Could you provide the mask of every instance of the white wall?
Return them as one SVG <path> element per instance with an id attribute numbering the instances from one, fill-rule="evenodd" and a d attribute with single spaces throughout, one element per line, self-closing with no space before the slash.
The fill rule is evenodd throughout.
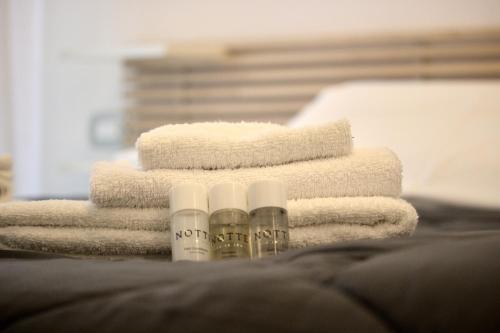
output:
<path id="1" fill-rule="evenodd" d="M 120 35 L 114 32 L 112 27 L 113 15 L 112 6 L 103 6 L 110 1 L 70 1 L 46 0 L 45 13 L 44 88 L 45 92 L 44 107 L 44 126 L 47 130 L 44 135 L 43 196 L 52 196 L 85 195 L 88 190 L 88 180 L 93 162 L 97 160 L 108 159 L 115 149 L 109 148 L 95 147 L 91 144 L 89 135 L 91 118 L 99 113 L 122 109 L 122 99 L 120 65 L 119 61 L 96 58 L 75 57 L 71 52 L 90 52 L 107 48 L 111 49 L 120 46 Z"/>
<path id="2" fill-rule="evenodd" d="M 89 169 L 93 161 L 110 157 L 114 148 L 95 148 L 90 144 L 88 136 L 88 123 L 91 116 L 107 110 L 118 110 L 123 108 L 120 61 L 100 57 L 88 58 L 67 55 L 72 52 L 81 53 L 176 40 L 211 38 L 265 38 L 279 36 L 314 36 L 319 34 L 356 33 L 382 31 L 479 27 L 495 25 L 500 25 L 500 0 L 424 0 L 420 1 L 400 0 L 359 1 L 347 0 L 290 0 L 286 1 L 252 0 L 216 0 L 206 1 L 184 0 L 73 0 L 44 0 L 44 61 L 43 66 L 44 98 L 43 179 L 41 193 L 52 195 L 86 194 L 88 186 Z"/>
<path id="3" fill-rule="evenodd" d="M 93 0 L 83 1 L 47 0 L 48 8 L 47 14 L 56 18 L 59 24 L 68 24 L 67 28 L 75 31 L 84 29 L 78 24 L 86 22 L 92 23 L 84 28 L 87 32 L 82 42 L 93 43 L 89 38 L 97 38 L 97 42 L 109 39 L 115 43 L 138 42 L 174 39 L 249 37 L 260 37 L 340 33 L 347 32 L 362 32 L 376 30 L 384 31 L 483 26 L 500 24 L 500 2 L 496 0 L 383 0 L 376 1 L 362 0 L 218 0 L 205 1 L 189 0 Z M 99 31 L 98 35 L 90 33 Z"/>
<path id="4" fill-rule="evenodd" d="M 10 153 L 12 151 L 11 142 L 11 134 L 10 127 L 11 121 L 10 117 L 9 94 L 9 86 L 8 81 L 9 71 L 8 50 L 7 46 L 9 30 L 7 28 L 8 22 L 7 1 L 3 0 L 0 0 L 0 23 L 0 35 L 0 154 Z"/>
<path id="5" fill-rule="evenodd" d="M 7 144 L 6 148 L 10 150 L 14 161 L 14 184 L 15 192 L 23 196 L 36 196 L 43 190 L 41 186 L 42 168 L 43 139 L 41 122 L 43 118 L 42 109 L 42 82 L 43 14 L 43 2 L 38 0 L 25 0 L 21 1 L 10 1 L 1 5 L 4 13 L 7 17 L 1 28 L 7 31 L 3 56 L 8 66 L 6 72 L 1 74 L 6 82 L 4 92 L 5 99 L 4 103 L 5 111 L 3 116 Z"/>

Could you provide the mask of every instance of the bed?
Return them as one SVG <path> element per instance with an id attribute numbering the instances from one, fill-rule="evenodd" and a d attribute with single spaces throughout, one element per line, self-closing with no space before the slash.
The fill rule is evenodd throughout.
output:
<path id="1" fill-rule="evenodd" d="M 162 259 L 138 259 L 118 260 L 86 259 L 21 251 L 0 250 L 0 328 L 6 332 L 48 331 L 80 332 L 85 331 L 118 332 L 158 331 L 179 332 L 208 331 L 273 332 L 496 332 L 500 327 L 500 289 L 497 284 L 500 279 L 500 211 L 459 207 L 428 200 L 413 199 L 421 217 L 420 225 L 413 237 L 406 239 L 372 240 L 350 242 L 289 252 L 274 258 L 253 262 L 238 260 L 204 264 L 194 263 L 171 264 Z"/>
<path id="2" fill-rule="evenodd" d="M 419 224 L 412 237 L 378 240 L 360 240 L 290 251 L 275 257 L 256 261 L 233 260 L 210 263 L 170 263 L 168 257 L 128 258 L 79 257 L 0 248 L 0 330 L 7 332 L 55 331 L 74 332 L 91 331 L 114 332 L 160 331 L 179 332 L 209 331 L 274 332 L 498 332 L 500 328 L 500 215 L 499 157 L 497 151 L 500 84 L 493 79 L 500 75 L 499 31 L 474 33 L 401 36 L 357 39 L 354 45 L 367 53 L 352 53 L 353 40 L 269 43 L 235 44 L 231 49 L 249 57 L 221 63 L 218 58 L 209 62 L 157 60 L 132 61 L 127 64 L 133 72 L 132 79 L 139 88 L 133 94 L 139 103 L 129 110 L 128 141 L 132 142 L 138 132 L 162 119 L 186 119 L 201 111 L 209 121 L 218 116 L 203 105 L 229 105 L 237 109 L 231 120 L 262 109 L 255 119 L 270 112 L 284 122 L 297 127 L 347 116 L 358 134 L 354 139 L 356 144 L 384 145 L 395 148 L 405 167 L 404 195 L 418 210 Z M 232 96 L 207 95 L 188 80 L 208 80 L 207 87 L 213 87 L 214 72 L 232 70 L 246 72 L 245 80 L 255 78 L 250 67 L 262 71 L 262 60 L 282 68 L 264 75 L 284 93 L 272 101 L 258 94 L 259 90 L 234 90 Z M 400 134 L 410 133 L 415 124 L 433 124 L 427 129 L 425 140 Z M 304 53 L 309 55 L 299 71 L 294 70 L 289 80 L 280 79 Z M 447 152 L 437 145 L 449 123 L 446 119 L 459 119 L 448 132 Z M 440 117 L 435 117 L 436 98 L 441 100 Z M 314 91 L 299 84 L 313 80 Z M 310 104 L 310 99 L 325 86 L 329 86 Z M 392 57 L 399 69 L 392 68 L 386 57 Z M 397 119 L 390 115 L 394 110 L 406 116 Z M 366 81 L 355 83 L 338 83 L 360 78 Z M 196 76 L 196 71 L 208 71 L 213 74 Z M 451 77 L 477 81 L 447 81 Z M 348 67 L 337 76 L 339 65 Z M 291 51 L 288 57 L 280 55 L 283 50 Z M 470 125 L 473 131 L 463 131 L 465 125 Z M 414 78 L 434 79 L 425 82 Z M 355 54 L 355 62 L 348 61 Z M 471 152 L 478 152 L 471 160 Z"/>

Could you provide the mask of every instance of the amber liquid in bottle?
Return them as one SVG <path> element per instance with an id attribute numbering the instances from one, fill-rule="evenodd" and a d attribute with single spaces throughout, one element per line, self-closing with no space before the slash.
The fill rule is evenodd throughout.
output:
<path id="1" fill-rule="evenodd" d="M 250 244 L 249 229 L 248 214 L 242 210 L 236 209 L 221 209 L 211 214 L 209 222 L 210 229 L 211 251 L 211 256 L 212 260 L 219 260 L 231 258 L 250 258 Z"/>

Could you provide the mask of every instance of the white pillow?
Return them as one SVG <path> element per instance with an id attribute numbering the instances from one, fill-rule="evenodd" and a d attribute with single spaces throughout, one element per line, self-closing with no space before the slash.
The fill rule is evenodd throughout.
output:
<path id="1" fill-rule="evenodd" d="M 345 118 L 351 122 L 355 147 L 374 146 L 386 146 L 394 150 L 402 160 L 404 170 L 403 195 L 410 196 L 425 196 L 461 204 L 500 208 L 500 81 L 486 81 L 380 81 L 347 83 L 327 88 L 288 124 L 293 127 L 305 126 Z"/>

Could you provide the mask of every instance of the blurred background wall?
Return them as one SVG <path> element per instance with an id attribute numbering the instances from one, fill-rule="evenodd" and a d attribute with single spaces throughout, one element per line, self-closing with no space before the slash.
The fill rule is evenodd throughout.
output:
<path id="1" fill-rule="evenodd" d="M 7 56 L 8 52 L 7 47 L 8 34 L 7 25 L 7 1 L 0 1 L 0 154 L 7 152 L 11 148 L 10 131 L 10 118 L 9 120 L 10 112 L 8 112 L 9 107 L 8 96 L 8 65 Z"/>
<path id="2" fill-rule="evenodd" d="M 200 1 L 188 0 L 0 0 L 0 152 L 12 152 L 16 163 L 16 196 L 78 196 L 87 194 L 89 172 L 94 161 L 108 158 L 122 147 L 115 140 L 120 134 L 111 121 L 108 128 L 104 128 L 102 135 L 110 139 L 103 144 L 92 142 L 90 132 L 93 119 L 104 116 L 119 118 L 124 105 L 121 60 L 133 54 L 154 55 L 169 41 L 197 40 L 205 38 L 216 39 L 234 39 L 282 37 L 301 37 L 337 34 L 386 32 L 493 26 L 500 24 L 500 0 L 424 0 L 420 1 L 398 0 L 365 1 L 341 0 L 323 1 L 317 0 L 259 1 L 229 0 Z"/>

